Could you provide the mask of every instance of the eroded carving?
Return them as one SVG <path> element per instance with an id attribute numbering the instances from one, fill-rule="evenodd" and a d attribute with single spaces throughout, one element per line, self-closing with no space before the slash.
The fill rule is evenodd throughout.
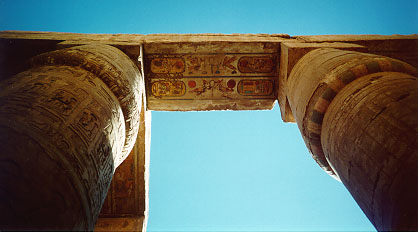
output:
<path id="1" fill-rule="evenodd" d="M 176 97 L 184 95 L 186 91 L 186 89 L 185 85 L 183 81 L 157 81 L 152 83 L 151 89 L 152 91 L 152 95 L 156 97 Z"/>
<path id="2" fill-rule="evenodd" d="M 14 88 L 10 88 L 10 82 L 0 84 L 5 91 L 0 92 L 0 126 L 11 128 L 37 143 L 41 148 L 39 155 L 51 162 L 40 163 L 38 169 L 46 173 L 52 170 L 60 170 L 63 174 L 61 182 L 68 183 L 50 193 L 52 199 L 65 203 L 47 204 L 51 209 L 47 218 L 61 222 L 59 227 L 40 226 L 39 228 L 60 229 L 92 230 L 107 192 L 114 171 L 117 165 L 123 161 L 123 154 L 126 143 L 125 138 L 128 137 L 127 141 L 135 139 L 136 131 L 131 132 L 132 128 L 138 128 L 139 117 L 132 120 L 128 124 L 128 133 L 126 133 L 123 112 L 121 105 L 126 104 L 134 105 L 129 109 L 125 109 L 126 117 L 135 117 L 139 114 L 135 95 L 131 93 L 120 97 L 120 101 L 100 78 L 81 68 L 54 64 L 54 66 L 35 67 L 28 71 L 19 74 L 13 77 Z M 29 204 L 38 204 L 34 202 L 28 202 L 23 198 L 12 207 L 24 208 Z M 65 214 L 61 215 L 53 212 L 60 212 L 64 209 L 77 220 L 65 222 Z M 12 150 L 16 148 L 21 140 L 17 137 L 9 139 L 14 142 L 8 146 Z M 45 217 L 40 211 L 37 216 L 34 210 L 33 216 L 25 215 L 29 220 L 37 221 L 30 217 Z M 78 207 L 64 206 L 66 202 L 76 202 Z M 127 88 L 118 86 L 118 91 L 131 91 Z M 45 209 L 45 204 L 33 207 L 40 210 Z M 113 76 L 112 81 L 120 85 L 120 81 Z M 111 74 L 122 73 L 118 70 L 111 70 Z M 75 191 L 66 191 L 69 184 Z M 55 179 L 53 175 L 48 178 Z M 15 195 L 12 190 L 10 194 Z M 37 179 L 36 175 L 32 177 Z"/>
<path id="3" fill-rule="evenodd" d="M 238 87 L 237 87 L 239 95 L 252 96 L 268 96 L 272 94 L 273 92 L 273 82 L 274 81 L 270 80 L 256 79 L 258 80 L 242 80 L 238 83 Z"/>

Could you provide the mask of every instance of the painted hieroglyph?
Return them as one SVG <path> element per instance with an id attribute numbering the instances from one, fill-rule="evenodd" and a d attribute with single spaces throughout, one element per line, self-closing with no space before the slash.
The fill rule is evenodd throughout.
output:
<path id="1" fill-rule="evenodd" d="M 227 82 L 230 83 L 234 82 L 233 86 L 230 84 L 229 86 L 225 83 L 223 79 L 214 80 L 216 79 L 209 80 L 203 79 L 201 85 L 197 86 L 195 81 L 193 80 L 188 81 L 189 88 L 190 86 L 194 86 L 197 88 L 191 88 L 190 93 L 195 93 L 197 97 L 198 96 L 203 95 L 209 95 L 211 97 L 215 97 L 215 94 L 216 95 L 228 98 L 230 97 L 228 94 L 235 91 L 234 90 L 235 84 L 235 80 L 231 79 Z"/>
<path id="2" fill-rule="evenodd" d="M 276 98 L 275 91 L 278 75 L 279 46 L 267 46 L 261 43 L 233 43 L 193 44 L 186 43 L 182 44 L 165 44 L 160 47 L 150 46 L 145 48 L 144 64 L 147 84 L 148 105 L 150 109 L 161 110 L 176 110 L 180 109 L 189 110 L 228 109 L 266 109 L 271 107 Z"/>
<path id="3" fill-rule="evenodd" d="M 223 78 L 198 78 L 194 79 L 190 78 L 185 78 L 181 79 L 175 79 L 169 80 L 165 79 L 152 82 L 152 88 L 151 92 L 152 96 L 158 98 L 181 99 L 230 99 L 237 98 L 241 99 L 257 97 L 274 97 L 274 83 L 272 79 L 259 79 Z"/>
<path id="4" fill-rule="evenodd" d="M 276 57 L 273 55 L 261 55 L 251 56 L 240 54 L 221 54 L 207 55 L 202 55 L 162 56 L 152 55 L 149 57 L 147 62 L 149 65 L 152 77 L 176 77 L 209 76 L 238 76 L 242 75 L 247 76 L 273 76 L 276 69 L 275 63 Z"/>
<path id="5" fill-rule="evenodd" d="M 168 74 L 168 73 L 172 74 L 183 73 L 184 71 L 185 66 L 184 61 L 182 58 L 178 57 L 173 57 L 169 58 L 156 58 L 152 59 L 150 66 L 150 69 L 152 73 L 161 74 Z"/>
<path id="6" fill-rule="evenodd" d="M 241 80 L 238 84 L 238 89 L 237 87 L 238 92 L 240 95 L 249 96 L 268 96 L 272 94 L 273 92 L 273 81 L 271 80 L 262 80 L 256 79 L 258 80 Z"/>
<path id="7" fill-rule="evenodd" d="M 257 57 L 244 56 L 239 59 L 238 64 L 238 68 L 240 72 L 245 73 L 270 73 L 274 71 L 274 63 L 272 58 L 267 56 L 255 56 Z"/>
<path id="8" fill-rule="evenodd" d="M 152 91 L 152 96 L 160 98 L 163 97 L 167 96 L 172 97 L 176 97 L 183 96 L 185 93 L 186 89 L 185 85 L 183 81 L 175 81 L 171 80 L 167 81 L 161 80 L 160 81 L 156 81 L 152 83 L 151 87 Z"/>
<path id="9" fill-rule="evenodd" d="M 201 55 L 150 55 L 147 62 L 151 71 L 148 75 L 149 80 L 151 80 L 151 96 L 160 99 L 224 99 L 241 98 L 264 97 L 274 97 L 273 85 L 274 81 L 272 77 L 276 72 L 275 61 L 276 57 L 273 55 L 254 55 L 252 56 L 240 54 L 214 54 L 212 55 L 205 54 Z"/>

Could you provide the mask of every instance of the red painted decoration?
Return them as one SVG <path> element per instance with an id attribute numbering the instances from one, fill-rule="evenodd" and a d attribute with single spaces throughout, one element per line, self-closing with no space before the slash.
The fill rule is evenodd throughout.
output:
<path id="1" fill-rule="evenodd" d="M 234 88 L 236 84 L 235 80 L 231 79 L 229 80 L 228 80 L 227 84 L 228 88 Z"/>
<path id="2" fill-rule="evenodd" d="M 196 87 L 196 82 L 192 80 L 193 81 L 189 81 L 188 84 L 189 87 L 192 88 Z"/>

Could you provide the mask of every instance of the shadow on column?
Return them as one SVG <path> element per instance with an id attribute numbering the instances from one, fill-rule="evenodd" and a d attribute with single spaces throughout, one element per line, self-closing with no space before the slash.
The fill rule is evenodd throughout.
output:
<path id="1" fill-rule="evenodd" d="M 138 69 L 127 56 L 115 48 L 103 45 L 89 45 L 55 51 L 37 56 L 31 60 L 32 68 L 0 83 L 0 229 L 37 230 L 92 230 L 99 213 L 115 169 L 129 153 L 134 144 L 139 124 L 139 116 L 141 97 L 139 92 L 140 76 Z"/>

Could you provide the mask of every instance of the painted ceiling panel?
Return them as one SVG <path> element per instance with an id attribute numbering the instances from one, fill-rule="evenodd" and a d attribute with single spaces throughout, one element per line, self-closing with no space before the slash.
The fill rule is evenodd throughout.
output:
<path id="1" fill-rule="evenodd" d="M 271 109 L 276 97 L 277 82 L 278 78 L 279 48 L 279 43 L 249 43 L 214 42 L 208 43 L 146 44 L 144 48 L 145 52 L 145 71 L 148 106 L 149 110 L 181 110 L 185 111 L 194 110 L 240 110 Z"/>

